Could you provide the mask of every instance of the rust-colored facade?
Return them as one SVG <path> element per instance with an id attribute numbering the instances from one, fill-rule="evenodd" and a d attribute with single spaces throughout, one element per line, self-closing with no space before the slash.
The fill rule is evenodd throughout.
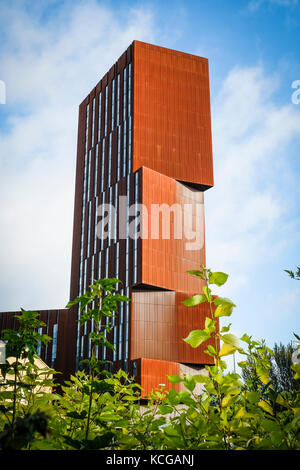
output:
<path id="1" fill-rule="evenodd" d="M 183 341 L 191 329 L 203 328 L 207 312 L 204 306 L 188 308 L 181 304 L 183 300 L 200 291 L 202 282 L 187 274 L 187 270 L 198 269 L 205 261 L 204 191 L 213 186 L 213 175 L 208 63 L 207 59 L 140 42 L 135 40 L 79 106 L 78 143 L 71 284 L 71 298 L 83 293 L 95 277 L 118 277 L 122 282 L 122 292 L 131 298 L 131 302 L 120 307 L 110 339 L 116 351 L 99 350 L 99 359 L 112 360 L 114 371 L 120 367 L 135 375 L 147 394 L 160 383 L 167 383 L 166 375 L 185 367 L 192 367 L 196 370 L 211 362 L 211 357 L 204 353 L 205 346 L 193 349 Z M 116 208 L 116 237 L 97 236 L 97 226 L 102 214 L 96 213 L 96 209 L 102 203 L 112 203 Z M 129 213 L 131 204 L 143 204 L 140 214 L 142 237 L 135 240 L 126 234 L 120 234 L 120 216 L 126 214 L 126 228 L 138 213 Z M 70 370 L 78 365 L 79 361 L 87 356 L 89 348 L 88 331 L 73 326 L 72 347 L 76 347 L 76 364 L 70 364 Z M 155 221 L 151 218 L 153 205 L 179 209 L 179 216 L 172 208 L 168 215 L 170 234 L 165 236 L 160 218 L 159 233 L 152 234 Z M 186 221 L 179 218 L 186 204 L 192 208 L 191 228 L 197 223 L 197 245 L 191 248 L 191 235 L 184 233 L 178 234 L 175 230 L 186 227 Z M 72 324 L 79 314 L 74 307 Z M 120 196 L 126 199 L 125 206 L 120 201 Z"/>
<path id="2" fill-rule="evenodd" d="M 169 387 L 166 376 L 184 370 L 197 371 L 213 361 L 204 351 L 206 344 L 194 350 L 183 341 L 191 329 L 203 328 L 207 313 L 205 305 L 188 308 L 181 301 L 201 291 L 201 281 L 185 272 L 205 264 L 204 191 L 213 186 L 213 171 L 208 61 L 204 58 L 140 42 L 134 41 L 82 102 L 79 111 L 70 300 L 85 292 L 94 279 L 117 276 L 122 282 L 121 293 L 131 298 L 131 302 L 120 305 L 109 339 L 116 349 L 98 348 L 99 359 L 113 361 L 112 371 L 122 368 L 135 376 L 142 386 L 144 396 L 161 383 Z M 72 307 L 64 316 L 64 321 L 59 331 L 61 363 L 56 363 L 64 378 L 77 369 L 81 360 L 90 355 L 89 328 L 80 327 L 77 321 L 79 314 L 77 307 Z M 107 215 L 103 204 L 112 204 L 117 210 L 108 213 L 109 236 L 99 227 L 99 222 Z M 130 235 L 131 221 L 142 236 L 135 238 Z M 131 210 L 132 204 L 141 204 L 140 209 Z M 170 222 L 164 229 L 163 220 Z M 160 216 L 164 209 L 166 220 Z M 159 218 L 152 217 L 156 210 Z"/>
<path id="3" fill-rule="evenodd" d="M 39 314 L 39 320 L 45 324 L 38 333 L 45 334 L 51 337 L 52 339 L 47 345 L 41 344 L 38 348 L 38 355 L 46 364 L 58 371 L 64 371 L 65 365 L 65 343 L 68 335 L 67 331 L 68 317 L 68 309 L 60 309 L 56 310 L 41 310 L 37 311 Z M 0 312 L 0 332 L 7 329 L 12 329 L 14 330 L 19 328 L 19 322 L 15 315 L 20 315 L 21 311 L 11 312 Z"/>

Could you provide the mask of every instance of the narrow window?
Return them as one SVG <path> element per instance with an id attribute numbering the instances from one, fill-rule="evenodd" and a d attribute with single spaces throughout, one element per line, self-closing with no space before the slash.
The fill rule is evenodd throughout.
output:
<path id="1" fill-rule="evenodd" d="M 105 115 L 104 132 L 105 137 L 107 134 L 107 124 L 108 108 L 108 87 L 106 84 L 105 89 Z"/>
<path id="2" fill-rule="evenodd" d="M 99 95 L 99 101 L 98 118 L 98 142 L 100 141 L 101 135 L 101 120 L 102 112 L 101 114 L 102 100 L 102 92 L 100 92 Z"/>
<path id="3" fill-rule="evenodd" d="M 114 129 L 115 119 L 114 120 L 115 114 L 114 112 L 115 108 L 115 79 L 113 79 L 112 82 L 112 89 L 111 106 L 111 132 Z"/>

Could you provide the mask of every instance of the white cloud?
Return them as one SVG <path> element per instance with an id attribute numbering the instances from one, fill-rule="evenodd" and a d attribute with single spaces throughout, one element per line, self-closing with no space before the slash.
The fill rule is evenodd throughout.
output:
<path id="1" fill-rule="evenodd" d="M 74 183 L 75 173 L 78 106 L 90 90 L 133 40 L 137 39 L 153 42 L 155 32 L 152 14 L 148 9 L 133 9 L 118 13 L 93 1 L 85 1 L 56 7 L 57 11 L 42 22 L 43 13 L 36 4 L 33 13 L 26 2 L 19 2 L 16 8 L 2 7 L 2 33 L 5 38 L 5 49 L 0 46 L 0 61 L 4 80 L 7 86 L 8 131 L 2 131 L 0 142 L 1 167 L 0 195 L 2 203 L 0 218 L 1 229 L 0 240 L 0 260 L 2 268 L 0 310 L 15 310 L 21 308 L 62 308 L 68 300 L 69 290 L 73 219 Z"/>
<path id="2" fill-rule="evenodd" d="M 232 270 L 234 265 L 238 265 L 240 270 L 244 272 L 251 266 L 257 266 L 261 263 L 262 257 L 272 259 L 282 241 L 280 233 L 285 231 L 284 240 L 288 235 L 292 237 L 294 232 L 287 233 L 286 219 L 290 223 L 290 208 L 297 186 L 293 178 L 288 158 L 289 144 L 299 138 L 300 130 L 300 112 L 294 105 L 276 105 L 273 96 L 279 84 L 276 78 L 268 77 L 261 66 L 235 69 L 229 74 L 215 100 L 212 114 L 214 153 L 215 187 L 206 193 L 206 228 L 208 264 L 215 267 L 222 265 Z"/>

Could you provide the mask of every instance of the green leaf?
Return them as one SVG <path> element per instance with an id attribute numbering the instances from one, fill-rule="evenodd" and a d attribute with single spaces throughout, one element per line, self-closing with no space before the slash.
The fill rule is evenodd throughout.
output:
<path id="1" fill-rule="evenodd" d="M 212 333 L 214 331 L 216 322 L 211 319 L 210 317 L 206 317 L 205 322 L 205 331 L 209 333 Z"/>
<path id="2" fill-rule="evenodd" d="M 260 399 L 260 393 L 258 392 L 251 391 L 247 391 L 246 393 L 246 397 L 249 402 L 253 404 L 258 403 Z"/>
<path id="3" fill-rule="evenodd" d="M 242 341 L 247 342 L 245 343 L 250 344 L 251 342 L 251 337 L 250 337 L 246 334 L 245 334 L 239 339 Z"/>
<path id="4" fill-rule="evenodd" d="M 221 333 L 226 332 L 228 332 L 230 330 L 231 324 L 231 323 L 227 326 L 223 326 L 221 330 Z"/>
<path id="5" fill-rule="evenodd" d="M 228 304 L 224 304 L 226 305 L 219 305 L 216 310 L 215 312 L 215 316 L 216 318 L 224 316 L 230 316 L 232 312 L 233 308 L 233 306 Z"/>
<path id="6" fill-rule="evenodd" d="M 163 414 L 163 415 L 172 413 L 173 409 L 171 406 L 165 405 L 159 405 L 159 407 L 158 407 L 161 414 Z"/>
<path id="7" fill-rule="evenodd" d="M 206 302 L 206 299 L 204 295 L 202 294 L 198 294 L 193 296 L 192 297 L 187 299 L 182 302 L 185 306 L 193 306 L 198 305 L 204 302 Z"/>
<path id="8" fill-rule="evenodd" d="M 267 384 L 270 380 L 267 370 L 262 367 L 263 366 L 258 366 L 257 369 L 257 373 L 260 380 L 265 384 Z"/>
<path id="9" fill-rule="evenodd" d="M 208 345 L 207 347 L 208 351 L 214 355 L 217 355 L 217 353 L 215 349 L 212 345 Z"/>
<path id="10" fill-rule="evenodd" d="M 226 333 L 228 334 L 220 335 L 220 337 L 223 341 L 225 343 L 235 347 L 235 348 L 239 348 L 239 341 L 237 337 L 234 334 L 230 333 Z"/>
<path id="11" fill-rule="evenodd" d="M 296 380 L 300 379 L 300 363 L 294 363 L 291 367 L 291 369 L 295 371 L 297 373 L 294 376 L 295 381 Z"/>
<path id="12" fill-rule="evenodd" d="M 226 356 L 234 353 L 237 349 L 237 348 L 227 343 L 224 343 L 221 348 L 220 352 L 219 353 L 219 357 Z"/>
<path id="13" fill-rule="evenodd" d="M 213 272 L 209 273 L 209 284 L 214 284 L 218 286 L 222 286 L 227 280 L 228 276 L 229 275 L 222 272 Z"/>
<path id="14" fill-rule="evenodd" d="M 223 297 L 217 297 L 214 299 L 214 303 L 216 306 L 221 305 L 230 305 L 234 307 L 236 307 L 236 306 L 230 299 Z"/>
<path id="15" fill-rule="evenodd" d="M 188 390 L 193 391 L 196 385 L 196 383 L 192 375 L 188 374 L 185 374 L 183 382 L 184 385 Z"/>
<path id="16" fill-rule="evenodd" d="M 273 410 L 271 406 L 265 401 L 261 400 L 258 404 L 258 406 L 259 406 L 265 411 L 272 415 L 273 415 Z"/>
<path id="17" fill-rule="evenodd" d="M 183 381 L 184 380 L 177 375 L 168 375 L 168 379 L 171 383 L 176 384 L 177 384 Z"/>
<path id="18" fill-rule="evenodd" d="M 210 338 L 210 334 L 204 330 L 192 330 L 187 337 L 182 340 L 189 344 L 190 344 L 191 347 L 195 348 L 197 347 L 205 341 Z"/>
<path id="19" fill-rule="evenodd" d="M 171 405 L 177 405 L 179 403 L 179 399 L 178 394 L 175 388 L 173 387 L 169 392 L 167 396 L 167 398 Z"/>
<path id="20" fill-rule="evenodd" d="M 193 375 L 193 377 L 196 383 L 202 383 L 206 384 L 210 382 L 210 378 L 208 376 L 201 374 L 196 374 L 198 375 Z"/>
<path id="21" fill-rule="evenodd" d="M 188 270 L 187 273 L 194 275 L 198 277 L 199 277 L 204 280 L 205 279 L 204 272 L 199 270 Z"/>

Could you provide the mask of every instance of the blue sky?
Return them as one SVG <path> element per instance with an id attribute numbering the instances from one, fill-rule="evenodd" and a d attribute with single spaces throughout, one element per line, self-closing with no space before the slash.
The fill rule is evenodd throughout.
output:
<path id="1" fill-rule="evenodd" d="M 215 186 L 205 194 L 207 266 L 230 273 L 228 283 L 218 291 L 237 302 L 237 309 L 232 317 L 233 329 L 240 336 L 245 332 L 259 339 L 264 337 L 271 347 L 276 341 L 286 343 L 293 339 L 293 332 L 300 332 L 299 310 L 300 282 L 291 280 L 283 270 L 299 266 L 300 218 L 299 202 L 300 196 L 300 106 L 292 103 L 292 82 L 300 79 L 300 4 L 297 0 L 191 1 L 54 1 L 0 1 L 0 79 L 6 83 L 6 105 L 0 104 L 0 186 L 1 206 L 0 261 L 1 265 L 0 310 L 15 310 L 21 308 L 62 308 L 68 299 L 71 254 L 78 104 L 129 44 L 136 39 L 203 56 L 209 59 L 211 96 Z"/>

